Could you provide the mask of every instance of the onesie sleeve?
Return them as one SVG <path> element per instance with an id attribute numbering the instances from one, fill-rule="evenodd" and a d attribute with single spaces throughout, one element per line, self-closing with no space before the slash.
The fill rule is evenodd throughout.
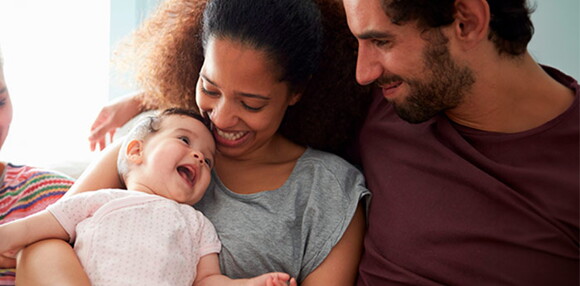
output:
<path id="1" fill-rule="evenodd" d="M 219 253 L 221 249 L 221 243 L 219 239 L 216 231 L 213 225 L 208 218 L 204 216 L 201 212 L 198 211 L 200 218 L 200 228 L 201 232 L 200 239 L 200 258 L 208 254 L 215 253 Z"/>
<path id="2" fill-rule="evenodd" d="M 57 220 L 69 235 L 71 244 L 76 239 L 76 232 L 75 230 L 78 223 L 93 215 L 95 211 L 108 201 L 111 199 L 105 191 L 92 191 L 90 192 L 86 192 L 63 198 L 46 208 Z"/>

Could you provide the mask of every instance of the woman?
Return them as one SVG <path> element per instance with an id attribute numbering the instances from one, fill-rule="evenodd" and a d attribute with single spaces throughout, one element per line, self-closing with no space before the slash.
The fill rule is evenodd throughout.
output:
<path id="1" fill-rule="evenodd" d="M 67 190 L 73 185 L 73 179 L 65 175 L 52 171 L 25 165 L 16 165 L 11 163 L 0 161 L 0 225 L 33 214 L 42 210 L 62 197 Z M 2 54 L 0 50 L 0 150 L 6 139 L 12 122 L 13 112 L 12 102 L 8 88 L 4 78 Z M 14 258 L 0 255 L 0 285 L 14 285 L 14 279 L 16 262 Z"/>
<path id="2" fill-rule="evenodd" d="M 146 96 L 128 98 L 114 105 L 112 114 L 119 110 L 140 110 L 136 104 L 145 102 L 148 107 L 164 107 L 173 105 L 196 107 L 211 119 L 218 150 L 212 184 L 201 202 L 196 205 L 215 225 L 223 245 L 220 260 L 223 273 L 233 278 L 252 276 L 273 270 L 290 273 L 302 285 L 354 285 L 364 230 L 364 218 L 361 199 L 368 196 L 361 173 L 337 156 L 312 149 L 341 150 L 358 121 L 352 118 L 365 105 L 358 96 L 365 93 L 354 84 L 353 68 L 348 72 L 340 73 L 348 62 L 354 67 L 354 49 L 346 25 L 339 2 L 329 1 L 319 5 L 326 11 L 322 20 L 316 4 L 299 0 L 264 0 L 256 1 L 212 0 L 208 4 L 173 1 L 166 2 L 134 39 L 153 39 L 151 46 L 138 45 L 147 64 L 141 66 L 141 77 Z M 78 180 L 73 193 L 120 185 L 113 166 L 119 146 L 114 146 Z M 326 34 L 324 50 L 321 21 L 344 34 L 340 37 Z M 331 49 L 345 48 L 350 61 L 335 62 L 344 58 Z M 33 277 L 38 271 L 25 271 L 26 280 Z M 324 56 L 322 65 L 318 65 L 321 52 Z M 108 121 L 98 119 L 97 126 Z"/>

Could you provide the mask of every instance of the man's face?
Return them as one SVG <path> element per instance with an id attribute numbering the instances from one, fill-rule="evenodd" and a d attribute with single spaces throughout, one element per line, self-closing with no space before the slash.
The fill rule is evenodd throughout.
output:
<path id="1" fill-rule="evenodd" d="M 452 109 L 459 105 L 475 80 L 473 73 L 468 67 L 458 65 L 451 55 L 447 44 L 448 40 L 440 30 L 422 31 L 412 23 L 406 23 L 402 25 L 393 24 L 382 8 L 379 0 L 344 0 L 349 28 L 358 40 L 359 45 L 356 76 L 359 83 L 364 85 L 375 83 L 382 89 L 383 96 L 393 104 L 399 116 L 405 120 L 414 123 L 426 121 L 441 111 Z"/>

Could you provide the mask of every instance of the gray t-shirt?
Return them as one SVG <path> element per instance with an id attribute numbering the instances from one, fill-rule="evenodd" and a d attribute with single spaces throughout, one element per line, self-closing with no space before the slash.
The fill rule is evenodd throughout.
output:
<path id="1" fill-rule="evenodd" d="M 256 276 L 267 272 L 278 271 L 289 273 L 300 282 L 309 274 L 320 265 L 340 239 L 351 221 L 359 201 L 370 194 L 366 188 L 363 176 L 357 169 L 338 156 L 308 148 L 298 161 L 290 177 L 279 189 L 244 195 L 235 193 L 226 188 L 214 172 L 212 182 L 205 195 L 195 207 L 206 215 L 214 225 L 216 229 L 223 246 L 219 256 L 222 273 L 232 278 L 246 278 Z"/>

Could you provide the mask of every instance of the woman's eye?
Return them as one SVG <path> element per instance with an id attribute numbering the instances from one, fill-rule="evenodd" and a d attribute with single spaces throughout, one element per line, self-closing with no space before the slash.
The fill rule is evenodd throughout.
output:
<path id="1" fill-rule="evenodd" d="M 219 92 L 211 91 L 208 90 L 202 86 L 201 87 L 201 91 L 205 94 L 211 96 L 215 96 L 219 95 Z"/>
<path id="2" fill-rule="evenodd" d="M 180 136 L 179 139 L 180 140 L 186 144 L 189 145 L 190 143 L 190 141 L 188 137 L 184 136 Z"/>
<path id="3" fill-rule="evenodd" d="M 243 107 L 248 110 L 251 111 L 259 111 L 265 106 L 255 107 L 251 106 L 247 104 L 244 102 L 242 102 Z"/>
<path id="4" fill-rule="evenodd" d="M 6 94 L 7 96 L 7 89 L 5 88 L 0 88 L 0 106 L 4 106 L 6 104 L 8 97 L 4 95 Z"/>

